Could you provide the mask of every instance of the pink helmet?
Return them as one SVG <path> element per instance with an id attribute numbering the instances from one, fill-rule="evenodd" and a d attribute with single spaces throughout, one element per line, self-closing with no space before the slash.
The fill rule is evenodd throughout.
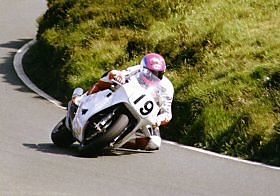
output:
<path id="1" fill-rule="evenodd" d="M 142 58 L 140 65 L 144 66 L 142 67 L 149 70 L 160 79 L 162 79 L 163 76 L 166 69 L 166 64 L 164 59 L 161 55 L 154 53 L 150 53 L 146 55 Z"/>

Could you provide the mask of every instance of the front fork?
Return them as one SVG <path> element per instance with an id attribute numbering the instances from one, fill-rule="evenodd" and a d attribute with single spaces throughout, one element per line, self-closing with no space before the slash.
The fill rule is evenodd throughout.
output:
<path id="1" fill-rule="evenodd" d="M 91 135 L 88 137 L 84 139 L 88 141 L 90 140 L 97 135 L 103 132 L 106 132 L 106 130 L 110 125 L 112 121 L 112 119 L 116 113 L 116 109 L 113 110 L 113 111 L 107 114 L 100 120 L 96 123 L 97 122 L 92 123 L 94 124 L 94 129 L 97 131 L 95 132 Z"/>
<path id="2" fill-rule="evenodd" d="M 110 122 L 112 118 L 115 114 L 115 110 L 111 112 L 101 119 L 98 123 L 94 123 L 96 131 L 97 130 L 99 131 L 97 132 L 102 132 L 106 131 L 107 128 L 110 124 Z"/>

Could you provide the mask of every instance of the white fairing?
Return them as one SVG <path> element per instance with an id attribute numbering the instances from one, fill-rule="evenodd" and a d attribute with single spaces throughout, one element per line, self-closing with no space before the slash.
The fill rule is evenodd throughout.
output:
<path id="1" fill-rule="evenodd" d="M 72 122 L 72 126 L 73 134 L 76 139 L 81 142 L 83 141 L 83 133 L 89 119 L 91 117 L 95 114 L 111 106 L 115 105 L 119 103 L 123 103 L 135 118 L 138 119 L 138 123 L 134 130 L 133 129 L 134 133 L 137 129 L 144 127 L 143 126 L 155 124 L 159 109 L 157 102 L 154 97 L 158 97 L 157 95 L 160 91 L 159 80 L 152 75 L 145 73 L 139 72 L 127 77 L 129 81 L 121 86 L 121 84 L 117 85 L 116 90 L 114 91 L 108 89 L 88 96 L 81 96 L 83 97 L 80 101 L 80 105 Z"/>

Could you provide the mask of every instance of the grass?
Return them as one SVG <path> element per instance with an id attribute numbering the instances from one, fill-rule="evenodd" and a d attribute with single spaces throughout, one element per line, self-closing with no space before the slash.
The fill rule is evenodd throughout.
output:
<path id="1" fill-rule="evenodd" d="M 38 42 L 25 57 L 26 71 L 39 86 L 62 101 L 66 102 L 76 86 L 80 86 L 86 89 L 106 71 L 110 69 L 121 69 L 139 63 L 144 54 L 148 52 L 158 52 L 164 56 L 168 65 L 167 75 L 173 83 L 175 88 L 175 95 L 173 105 L 173 120 L 168 126 L 162 127 L 162 136 L 167 139 L 229 155 L 276 165 L 280 165 L 280 66 L 280 2 L 273 0 L 206 0 L 190 1 L 176 0 L 170 1 L 156 0 L 152 2 L 136 0 L 127 1 L 115 0 L 48 0 L 48 11 L 38 20 L 39 28 L 37 36 Z"/>

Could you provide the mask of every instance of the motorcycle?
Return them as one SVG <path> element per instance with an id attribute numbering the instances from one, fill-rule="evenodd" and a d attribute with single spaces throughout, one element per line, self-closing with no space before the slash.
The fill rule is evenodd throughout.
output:
<path id="1" fill-rule="evenodd" d="M 111 150 L 120 148 L 136 134 L 139 130 L 147 136 L 150 136 L 152 127 L 156 122 L 156 118 L 160 110 L 157 104 L 159 95 L 162 87 L 159 84 L 160 80 L 148 70 L 147 70 L 129 74 L 126 77 L 126 81 L 123 85 L 114 80 L 112 88 L 97 92 L 97 93 L 89 95 L 84 94 L 77 109 L 72 118 L 70 118 L 70 130 L 66 127 L 65 122 L 66 118 L 62 119 L 54 128 L 51 133 L 51 138 L 54 144 L 61 147 L 69 146 L 75 142 L 79 142 L 79 152 L 83 155 L 87 155 L 93 153 L 101 152 L 107 149 Z"/>

